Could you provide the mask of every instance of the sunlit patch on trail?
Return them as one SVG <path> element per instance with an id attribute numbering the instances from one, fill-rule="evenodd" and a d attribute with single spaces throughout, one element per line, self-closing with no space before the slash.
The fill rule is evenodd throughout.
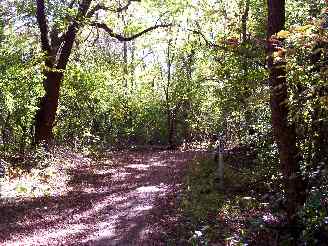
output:
<path id="1" fill-rule="evenodd" d="M 87 225 L 81 224 L 71 224 L 67 225 L 63 225 L 60 227 L 58 226 L 54 228 L 50 229 L 41 229 L 36 231 L 28 237 L 21 235 L 12 239 L 12 240 L 8 241 L 1 245 L 11 246 L 24 245 L 24 246 L 41 245 L 49 245 L 49 242 L 51 242 L 51 245 L 62 245 L 63 241 L 59 242 L 58 240 L 60 239 L 64 240 L 72 235 L 79 233 L 87 229 Z"/>
<path id="2" fill-rule="evenodd" d="M 120 172 L 113 174 L 112 178 L 115 179 L 119 179 L 117 180 L 123 179 L 130 175 L 130 173 L 126 172 Z"/>
<path id="3" fill-rule="evenodd" d="M 160 167 L 160 166 L 164 167 L 168 166 L 168 162 L 165 160 L 159 160 L 156 158 L 157 159 L 152 158 L 148 161 L 152 162 L 152 166 L 154 167 L 155 166 Z"/>
<path id="4" fill-rule="evenodd" d="M 161 221 L 158 217 L 163 211 L 159 205 L 159 200 L 173 193 L 173 189 L 179 185 L 176 181 L 184 162 L 191 159 L 193 155 L 189 155 L 179 152 L 125 152 L 113 152 L 102 160 L 97 159 L 91 163 L 82 158 L 77 158 L 67 167 L 68 181 L 67 186 L 62 187 L 63 192 L 59 195 L 39 198 L 40 200 L 18 201 L 11 205 L 1 207 L 0 217 L 9 213 L 8 220 L 13 222 L 11 227 L 0 221 L 1 234 L 0 239 L 0 245 L 81 245 L 141 245 L 153 233 L 157 230 L 156 224 Z M 107 163 L 106 158 L 111 159 Z"/>
<path id="5" fill-rule="evenodd" d="M 145 193 L 160 192 L 165 192 L 166 188 L 165 190 L 165 187 L 153 186 L 143 186 L 136 189 L 136 191 L 140 193 Z"/>
<path id="6" fill-rule="evenodd" d="M 144 211 L 149 210 L 153 208 L 153 206 L 146 205 L 142 206 L 144 205 L 140 205 L 138 206 L 137 206 L 132 210 L 137 211 Z"/>
<path id="7" fill-rule="evenodd" d="M 115 173 L 115 170 L 113 170 L 109 169 L 109 170 L 104 169 L 102 170 L 94 170 L 93 173 L 96 174 L 100 175 L 111 174 Z"/>
<path id="8" fill-rule="evenodd" d="M 148 165 L 142 164 L 129 164 L 131 165 L 127 165 L 126 167 L 135 169 L 140 170 L 146 170 L 150 167 Z"/>

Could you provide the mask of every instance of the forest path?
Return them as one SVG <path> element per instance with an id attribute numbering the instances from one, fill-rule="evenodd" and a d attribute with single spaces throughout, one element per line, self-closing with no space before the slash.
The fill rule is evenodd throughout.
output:
<path id="1" fill-rule="evenodd" d="M 184 152 L 178 151 L 157 151 L 121 151 L 109 152 L 96 160 L 83 157 L 75 157 L 71 166 L 66 168 L 69 175 L 69 181 L 66 193 L 57 196 L 43 197 L 0 205 L 0 245 L 126 245 L 165 245 L 160 236 L 161 229 L 175 223 L 173 208 L 176 195 L 180 188 L 184 172 L 188 163 L 197 156 L 200 152 L 188 151 Z"/>

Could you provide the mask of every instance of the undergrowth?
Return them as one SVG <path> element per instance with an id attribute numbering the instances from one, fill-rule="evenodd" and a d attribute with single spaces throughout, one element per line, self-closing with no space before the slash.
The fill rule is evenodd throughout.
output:
<path id="1" fill-rule="evenodd" d="M 256 245 L 263 246 L 279 245 L 287 246 L 292 245 L 291 227 L 287 227 L 285 213 L 285 200 L 278 174 L 274 174 L 263 167 L 258 167 L 252 170 L 244 167 L 241 171 L 226 164 L 224 176 L 224 189 L 219 189 L 217 177 L 217 163 L 212 159 L 197 160 L 190 166 L 185 181 L 186 185 L 181 203 L 181 210 L 185 221 L 180 227 L 180 231 L 188 231 L 183 234 L 188 245 Z M 320 189 L 309 191 L 309 198 L 303 208 L 299 209 L 297 227 L 300 232 L 296 244 L 302 246 L 313 245 L 327 245 L 328 239 L 328 203 L 326 187 L 320 187 Z"/>
<path id="2" fill-rule="evenodd" d="M 225 168 L 224 181 L 225 186 L 223 190 L 219 189 L 216 175 L 217 165 L 215 161 L 210 159 L 203 159 L 193 163 L 187 174 L 185 192 L 181 204 L 181 209 L 188 222 L 188 228 L 189 232 L 187 241 L 191 245 L 247 245 L 253 240 L 264 230 L 267 223 L 275 223 L 280 219 L 271 213 L 268 203 L 262 202 L 261 196 L 251 184 L 257 183 L 253 175 L 248 175 L 248 169 L 243 172 L 238 172 L 232 168 L 228 167 Z M 269 239 L 274 241 L 274 238 Z"/>
<path id="3" fill-rule="evenodd" d="M 70 165 L 71 161 L 68 155 L 69 151 L 59 148 L 55 148 L 50 151 L 46 151 L 42 148 L 38 148 L 22 155 L 17 154 L 9 156 L 4 159 L 1 159 L 4 171 L 4 175 L 0 179 L 0 197 L 4 199 L 31 198 L 56 195 L 61 194 L 65 189 L 68 179 L 65 169 Z"/>

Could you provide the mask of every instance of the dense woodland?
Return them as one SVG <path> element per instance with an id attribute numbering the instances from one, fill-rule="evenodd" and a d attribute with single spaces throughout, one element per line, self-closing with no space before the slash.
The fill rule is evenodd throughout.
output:
<path id="1" fill-rule="evenodd" d="M 15 184 L 6 194 L 1 194 L 4 205 L 12 198 L 16 207 L 23 200 L 51 196 L 51 184 L 46 192 L 36 185 L 37 194 L 25 183 L 16 181 L 31 177 L 29 182 L 38 182 L 48 170 L 64 150 L 97 160 L 106 152 L 122 150 L 178 153 L 190 150 L 201 153 L 194 161 L 190 161 L 183 175 L 183 188 L 173 199 L 180 217 L 158 242 L 150 245 L 328 245 L 328 82 L 328 1 L 320 0 L 100 0 L 1 0 L 0 11 L 0 159 L 3 191 Z M 63 176 L 62 169 L 56 168 L 52 176 Z M 217 167 L 218 163 L 225 163 L 224 174 Z M 58 161 L 63 169 L 67 164 L 63 161 Z"/>

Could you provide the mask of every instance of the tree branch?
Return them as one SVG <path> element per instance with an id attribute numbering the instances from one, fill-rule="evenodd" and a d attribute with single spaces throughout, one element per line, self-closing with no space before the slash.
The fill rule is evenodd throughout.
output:
<path id="1" fill-rule="evenodd" d="M 132 2 L 141 2 L 141 0 L 128 0 L 127 4 L 118 8 L 115 10 L 113 11 L 118 13 L 124 11 L 128 9 Z"/>
<path id="2" fill-rule="evenodd" d="M 236 54 L 241 55 L 247 58 L 253 59 L 256 57 L 249 56 L 239 50 L 233 49 L 233 50 L 228 47 L 229 46 L 219 45 L 214 43 L 208 40 L 204 34 L 201 31 L 197 30 L 193 30 L 189 29 L 189 31 L 193 32 L 193 33 L 201 36 L 205 42 L 207 46 L 211 47 L 210 48 L 223 50 L 224 51 L 231 52 Z M 265 63 L 262 63 L 258 61 L 254 60 L 252 61 L 254 62 L 258 65 L 265 68 L 266 67 Z M 229 44 L 227 41 L 226 44 Z"/>
<path id="3" fill-rule="evenodd" d="M 144 34 L 149 32 L 158 28 L 163 28 L 172 26 L 172 24 L 163 24 L 155 25 L 144 30 L 129 37 L 126 37 L 120 34 L 114 33 L 115 32 L 104 23 L 100 23 L 94 22 L 96 23 L 92 23 L 91 25 L 102 29 L 108 33 L 111 37 L 115 38 L 120 41 L 130 41 L 135 39 L 143 35 Z"/>
<path id="4" fill-rule="evenodd" d="M 75 4 L 76 0 L 73 0 L 69 3 L 68 8 L 73 8 L 74 4 Z"/>
<path id="5" fill-rule="evenodd" d="M 42 50 L 48 57 L 46 60 L 47 66 L 51 66 L 52 65 L 50 60 L 49 57 L 51 54 L 51 48 L 49 39 L 48 34 L 49 36 L 48 26 L 45 14 L 45 7 L 44 0 L 37 0 L 37 7 L 36 16 L 38 24 L 40 30 L 41 42 L 41 46 Z"/>
<path id="6" fill-rule="evenodd" d="M 109 10 L 109 8 L 101 4 L 98 4 L 96 5 L 88 12 L 86 16 L 87 18 L 91 18 L 97 11 L 102 10 Z"/>
<path id="7" fill-rule="evenodd" d="M 102 4 L 98 4 L 96 5 L 88 12 L 87 17 L 90 18 L 98 11 L 101 10 L 109 11 L 117 13 L 123 12 L 123 11 L 127 10 L 132 3 L 133 2 L 141 2 L 141 0 L 128 0 L 128 2 L 123 6 L 121 6 L 116 9 L 111 8 L 106 6 Z"/>
<path id="8" fill-rule="evenodd" d="M 64 34 L 65 40 L 62 48 L 60 51 L 59 57 L 58 59 L 58 63 L 56 67 L 58 69 L 65 69 L 73 46 L 75 39 L 80 27 L 80 20 L 84 17 L 85 17 L 90 6 L 92 0 L 82 0 L 80 4 L 79 4 L 77 16 L 75 20 L 70 24 L 65 35 Z"/>
<path id="9" fill-rule="evenodd" d="M 221 46 L 214 43 L 208 40 L 204 34 L 200 31 L 198 30 L 194 30 L 190 29 L 188 30 L 195 34 L 200 35 L 203 39 L 205 41 L 206 45 L 212 48 L 217 48 L 225 50 L 228 50 L 227 47 Z"/>

